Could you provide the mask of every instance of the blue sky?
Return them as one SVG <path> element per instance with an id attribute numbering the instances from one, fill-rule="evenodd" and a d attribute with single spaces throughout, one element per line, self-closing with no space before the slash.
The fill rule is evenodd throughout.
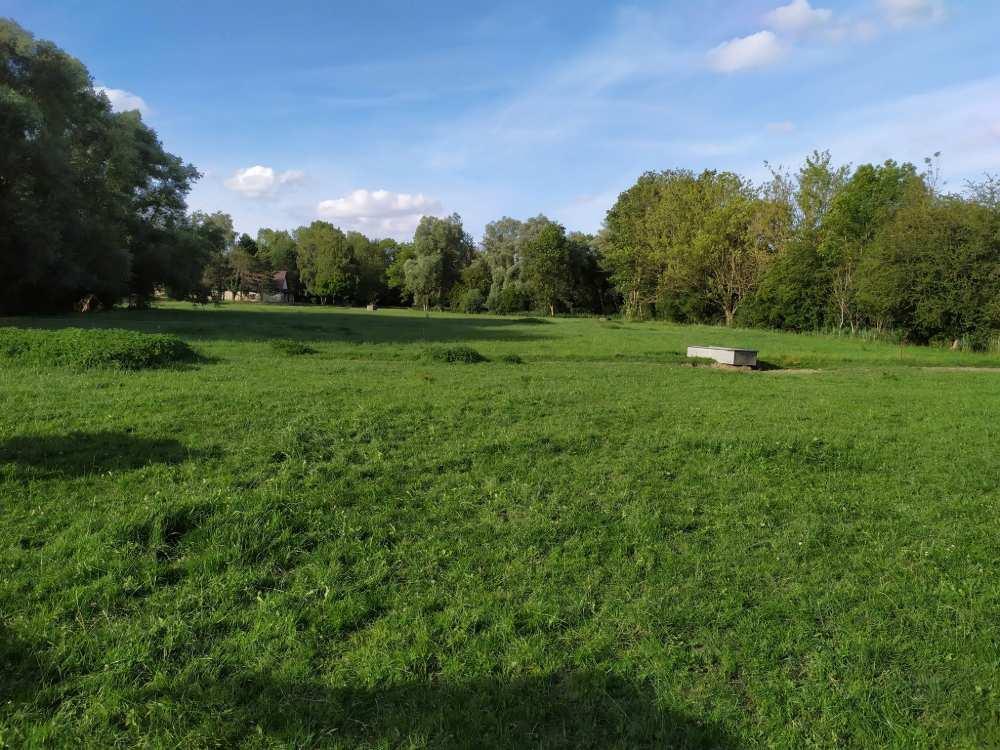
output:
<path id="1" fill-rule="evenodd" d="M 458 212 L 477 238 L 486 222 L 505 215 L 523 218 L 543 212 L 572 228 L 595 232 L 617 195 L 645 171 L 676 167 L 733 169 L 761 179 L 765 161 L 794 168 L 813 148 L 829 148 L 838 162 L 913 160 L 941 151 L 941 172 L 949 187 L 959 189 L 965 179 L 1000 169 L 1000 1 L 984 0 L 725 0 L 638 2 L 382 2 L 187 2 L 0 0 L 0 12 L 80 58 L 119 107 L 140 106 L 168 149 L 192 162 L 205 174 L 189 198 L 193 208 L 231 212 L 240 230 L 255 233 L 259 226 L 292 228 L 320 217 L 374 236 L 409 237 L 420 215 Z"/>

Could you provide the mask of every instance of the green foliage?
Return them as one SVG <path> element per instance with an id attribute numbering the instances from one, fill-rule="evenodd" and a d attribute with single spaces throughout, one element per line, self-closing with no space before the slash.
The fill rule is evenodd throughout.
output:
<path id="1" fill-rule="evenodd" d="M 512 364 L 519 365 L 524 363 L 524 360 L 517 354 L 512 353 L 508 353 L 501 356 L 500 361 L 508 364 Z"/>
<path id="2" fill-rule="evenodd" d="M 314 220 L 308 227 L 301 227 L 296 234 L 298 249 L 298 261 L 301 280 L 307 292 L 319 298 L 335 300 L 345 298 L 349 294 L 356 276 L 356 260 L 353 256 L 346 235 L 338 228 L 327 222 Z"/>
<path id="3" fill-rule="evenodd" d="M 404 289 L 413 297 L 415 302 L 426 310 L 433 304 L 441 304 L 447 301 L 452 288 L 460 278 L 462 269 L 470 264 L 474 256 L 473 239 L 464 231 L 460 215 L 454 214 L 446 218 L 423 216 L 413 237 L 412 256 L 403 262 Z"/>
<path id="4" fill-rule="evenodd" d="M 37 40 L 12 21 L 0 19 L 0 185 L 0 215 L 4 229 L 0 233 L 0 311 L 67 310 L 88 293 L 98 296 L 107 308 L 127 295 L 149 297 L 157 285 L 173 281 L 183 287 L 187 283 L 170 275 L 189 266 L 194 256 L 186 231 L 185 197 L 198 174 L 192 166 L 164 151 L 155 133 L 142 122 L 138 112 L 113 113 L 106 97 L 95 90 L 84 66 L 51 43 Z"/>
<path id="5" fill-rule="evenodd" d="M 440 299 L 441 291 L 442 267 L 444 260 L 442 254 L 420 254 L 407 259 L 403 266 L 404 278 L 404 288 L 413 298 L 415 303 L 426 311 Z"/>
<path id="6" fill-rule="evenodd" d="M 476 288 L 464 289 L 458 299 L 457 309 L 461 312 L 466 313 L 480 313 L 486 311 L 486 300 L 482 292 Z"/>
<path id="7" fill-rule="evenodd" d="M 175 336 L 166 334 L 150 334 L 127 330 L 67 328 L 56 330 L 0 327 L 0 363 L 41 367 L 51 366 L 82 370 L 94 368 L 110 368 L 122 370 L 139 370 L 189 362 L 195 358 L 194 351 L 187 343 Z"/>
<path id="8" fill-rule="evenodd" d="M 857 307 L 866 320 L 874 321 L 880 328 L 894 329 L 910 340 L 921 342 L 933 340 L 959 341 L 966 339 L 973 348 L 985 348 L 990 332 L 1000 329 L 1000 307 L 1000 214 L 971 201 L 954 198 L 933 200 L 924 193 L 917 193 L 899 209 L 859 264 L 857 291 Z"/>
<path id="9" fill-rule="evenodd" d="M 813 331 L 822 329 L 827 323 L 830 305 L 831 271 L 825 259 L 813 244 L 797 238 L 788 244 L 785 252 L 779 255 L 767 269 L 756 293 L 740 313 L 742 321 L 749 325 L 800 331 Z"/>
<path id="10" fill-rule="evenodd" d="M 531 294 L 525 285 L 519 281 L 512 281 L 501 287 L 494 284 L 486 303 L 487 308 L 494 314 L 503 315 L 521 312 L 531 309 L 532 300 Z"/>
<path id="11" fill-rule="evenodd" d="M 791 220 L 791 208 L 783 194 L 754 186 L 734 173 L 706 171 L 696 176 L 686 169 L 644 174 L 635 186 L 622 194 L 606 218 L 606 228 L 600 243 L 606 266 L 624 299 L 626 317 L 641 319 L 651 314 L 653 304 L 669 316 L 695 320 L 722 319 L 731 326 L 741 305 L 755 293 L 768 265 L 780 253 L 786 241 Z"/>
<path id="12" fill-rule="evenodd" d="M 282 230 L 275 230 L 268 228 L 261 228 L 258 232 L 256 243 L 262 253 L 267 259 L 271 267 L 275 270 L 297 271 L 297 248 L 296 241 L 289 232 Z"/>
<path id="13" fill-rule="evenodd" d="M 556 306 L 563 304 L 569 299 L 572 287 L 572 277 L 570 267 L 571 254 L 564 229 L 561 225 L 547 221 L 542 227 L 521 245 L 520 249 L 523 263 L 522 278 L 526 287 L 537 304 L 547 310 L 550 315 L 554 315 Z"/>
<path id="14" fill-rule="evenodd" d="M 302 342 L 288 339 L 275 339 L 270 342 L 273 350 L 279 353 L 289 356 L 294 356 L 309 355 L 318 353 L 316 349 Z"/>
<path id="15" fill-rule="evenodd" d="M 487 358 L 475 349 L 469 346 L 459 345 L 452 346 L 434 346 L 430 347 L 426 350 L 425 355 L 428 359 L 438 362 L 472 364 L 487 361 Z"/>

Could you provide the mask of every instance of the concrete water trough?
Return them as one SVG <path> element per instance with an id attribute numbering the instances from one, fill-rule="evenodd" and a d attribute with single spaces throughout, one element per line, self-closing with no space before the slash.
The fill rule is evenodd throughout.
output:
<path id="1" fill-rule="evenodd" d="M 758 364 L 758 350 L 705 346 L 688 346 L 687 357 L 711 359 L 721 364 L 737 367 L 747 367 L 756 368 Z"/>

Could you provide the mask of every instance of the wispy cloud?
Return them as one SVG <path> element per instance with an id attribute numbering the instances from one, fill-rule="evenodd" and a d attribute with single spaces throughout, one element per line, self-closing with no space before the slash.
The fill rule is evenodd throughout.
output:
<path id="1" fill-rule="evenodd" d="M 273 168 L 261 165 L 257 165 L 237 170 L 231 177 L 224 182 L 225 187 L 230 190 L 249 198 L 259 198 L 272 197 L 279 189 L 301 183 L 305 178 L 305 173 L 300 170 L 288 170 L 278 174 Z"/>
<path id="2" fill-rule="evenodd" d="M 421 194 L 397 193 L 381 189 L 373 191 L 358 189 L 343 197 L 320 201 L 315 212 L 321 218 L 331 220 L 349 229 L 355 229 L 373 237 L 383 237 L 390 236 L 399 238 L 411 236 L 424 215 L 439 215 L 442 210 L 441 202 Z"/>
<path id="3" fill-rule="evenodd" d="M 732 39 L 721 44 L 709 51 L 708 60 L 711 67 L 718 72 L 732 73 L 770 66 L 783 58 L 787 48 L 773 31 L 765 30 L 746 36 Z"/>
<path id="4" fill-rule="evenodd" d="M 108 98 L 114 111 L 119 112 L 137 110 L 144 116 L 148 116 L 151 110 L 147 103 L 139 96 L 129 91 L 99 85 L 94 87 L 95 91 L 102 93 Z"/>
<path id="5" fill-rule="evenodd" d="M 776 8 L 765 15 L 765 23 L 770 27 L 780 32 L 796 34 L 827 26 L 833 19 L 833 11 L 829 9 L 812 7 L 809 0 L 793 0 L 789 4 Z"/>
<path id="6" fill-rule="evenodd" d="M 892 26 L 903 27 L 921 23 L 936 23 L 944 20 L 947 14 L 945 5 L 943 0 L 879 0 L 879 5 L 885 17 Z"/>
<path id="7" fill-rule="evenodd" d="M 447 123 L 432 141 L 419 146 L 420 160 L 434 170 L 459 171 L 481 158 L 503 162 L 510 153 L 563 145 L 579 135 L 590 131 L 596 123 L 616 121 L 623 116 L 621 105 L 630 88 L 675 75 L 683 75 L 697 67 L 696 55 L 679 48 L 671 42 L 669 16 L 633 8 L 619 10 L 607 32 L 526 83 L 514 93 Z"/>
<path id="8" fill-rule="evenodd" d="M 846 43 L 868 42 L 876 38 L 887 27 L 899 29 L 922 23 L 935 23 L 945 20 L 947 14 L 944 0 L 878 0 L 866 11 L 851 13 L 835 13 L 832 9 L 813 6 L 810 0 L 792 0 L 788 3 L 776 7 L 763 15 L 764 30 L 724 42 L 713 48 L 707 54 L 710 67 L 718 72 L 731 73 L 772 66 L 776 63 L 794 58 L 813 49 Z"/>

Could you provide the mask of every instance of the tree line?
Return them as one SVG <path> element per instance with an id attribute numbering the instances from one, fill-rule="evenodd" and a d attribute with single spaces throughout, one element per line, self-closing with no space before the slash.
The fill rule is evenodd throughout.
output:
<path id="1" fill-rule="evenodd" d="M 688 322 L 717 322 L 802 331 L 831 329 L 891 331 L 907 342 L 946 341 L 982 349 L 1000 328 L 1000 178 L 987 176 L 956 194 L 939 189 L 935 157 L 927 158 L 921 171 L 912 164 L 889 161 L 879 165 L 835 166 L 828 152 L 814 152 L 794 174 L 773 168 L 771 179 L 759 186 L 731 172 L 692 172 L 681 170 L 644 174 L 609 210 L 598 245 L 616 288 L 622 293 L 624 314 L 634 318 L 657 316 Z"/>
<path id="2" fill-rule="evenodd" d="M 236 234 L 229 214 L 194 212 L 191 223 L 205 236 L 213 239 L 200 290 L 201 298 L 221 298 L 225 293 L 266 295 L 274 291 L 274 272 L 282 271 L 296 299 L 324 304 L 364 305 L 374 303 L 389 305 L 415 305 L 423 309 L 449 309 L 472 313 L 487 311 L 502 314 L 541 309 L 551 312 L 611 312 L 617 309 L 617 296 L 601 263 L 595 236 L 567 232 L 563 226 L 541 215 L 523 222 L 506 217 L 488 225 L 478 248 L 457 215 L 421 218 L 411 242 L 400 242 L 393 239 L 371 239 L 356 231 L 344 231 L 328 222 L 316 221 L 292 231 L 262 228 L 255 237 Z"/>
<path id="3" fill-rule="evenodd" d="M 273 293 L 278 271 L 296 300 L 318 303 L 405 305 L 467 312 L 620 313 L 629 318 L 757 326 L 800 331 L 873 329 L 916 342 L 948 341 L 982 349 L 1000 329 L 1000 178 L 987 176 L 956 194 L 940 188 L 935 162 L 836 165 L 828 152 L 813 152 L 794 173 L 777 168 L 759 185 L 735 172 L 675 170 L 645 173 L 616 199 L 597 236 L 571 231 L 543 215 L 521 221 L 506 216 L 487 225 L 479 244 L 464 230 L 460 216 L 422 217 L 411 241 L 367 237 L 320 220 L 292 231 L 264 228 L 254 237 L 236 233 L 227 213 L 187 212 L 186 197 L 199 174 L 193 166 L 167 152 L 137 112 L 114 112 L 80 62 L 11 22 L 0 20 L 0 259 L 0 312 L 68 310 L 85 298 L 142 306 L 156 294 L 202 302 L 233 295 Z"/>

